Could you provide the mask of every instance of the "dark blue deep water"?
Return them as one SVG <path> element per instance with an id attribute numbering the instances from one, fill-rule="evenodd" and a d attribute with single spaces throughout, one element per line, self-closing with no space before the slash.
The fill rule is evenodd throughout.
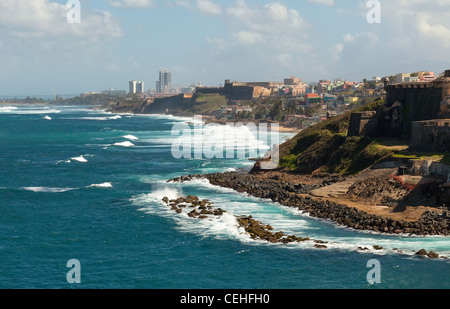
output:
<path id="1" fill-rule="evenodd" d="M 329 222 L 315 219 L 277 204 L 213 186 L 205 181 L 195 181 L 182 184 L 165 183 L 167 179 L 187 174 L 218 172 L 251 166 L 251 162 L 244 159 L 173 159 L 170 146 L 176 137 L 170 134 L 175 123 L 185 123 L 188 119 L 165 116 L 117 116 L 98 111 L 72 107 L 4 106 L 0 110 L 0 288 L 103 289 L 111 288 L 176 289 L 226 289 L 395 288 L 450 288 L 450 262 L 444 259 L 435 260 L 416 258 L 413 253 L 423 248 L 450 257 L 450 239 L 441 237 L 417 238 L 362 233 L 335 226 Z M 291 245 L 273 245 L 252 240 L 237 227 L 232 215 L 248 215 L 287 233 L 331 242 L 328 249 L 314 249 L 314 242 Z M 181 195 L 196 195 L 210 200 L 229 213 L 220 219 L 198 220 L 172 213 L 161 201 L 164 196 L 176 197 Z M 66 275 L 71 269 L 65 264 L 72 259 L 80 260 L 81 267 L 81 283 L 74 286 L 67 282 Z M 381 263 L 381 283 L 370 285 L 366 279 L 368 271 L 367 262 L 375 258 Z M 370 247 L 374 245 L 383 246 L 381 251 L 358 252 L 357 247 Z"/>

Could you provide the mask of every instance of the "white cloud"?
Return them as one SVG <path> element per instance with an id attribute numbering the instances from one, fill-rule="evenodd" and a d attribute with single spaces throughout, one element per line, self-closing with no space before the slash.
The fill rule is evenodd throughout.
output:
<path id="1" fill-rule="evenodd" d="M 215 15 L 219 15 L 223 12 L 222 11 L 221 7 L 217 4 L 210 0 L 196 0 L 196 4 L 197 8 L 201 13 Z"/>
<path id="2" fill-rule="evenodd" d="M 331 56 L 333 60 L 338 61 L 340 60 L 342 52 L 344 51 L 344 44 L 342 44 L 338 43 L 331 47 L 330 50 Z"/>
<path id="3" fill-rule="evenodd" d="M 297 10 L 291 9 L 281 3 L 273 2 L 262 5 L 255 5 L 251 7 L 243 0 L 237 0 L 234 5 L 227 8 L 227 16 L 233 38 L 236 44 L 244 46 L 255 45 L 261 45 L 264 49 L 260 51 L 265 53 L 268 61 L 271 59 L 279 59 L 278 54 L 288 54 L 292 57 L 304 56 L 305 53 L 309 55 L 313 52 L 313 46 L 308 40 L 309 36 L 308 32 L 312 27 L 302 18 Z M 284 57 L 284 63 L 286 58 Z"/>
<path id="4" fill-rule="evenodd" d="M 448 56 L 450 53 L 450 0 L 400 0 L 385 3 L 382 7 L 383 21 L 387 23 L 391 29 L 386 34 L 389 41 L 388 45 L 393 52 L 402 53 L 407 53 L 409 59 L 417 61 L 423 61 L 448 62 Z"/>
<path id="5" fill-rule="evenodd" d="M 66 17 L 70 9 L 65 5 L 60 4 L 46 0 L 2 0 L 0 3 L 0 32 L 13 38 L 20 39 L 41 39 L 64 38 L 83 40 L 94 42 L 118 38 L 123 35 L 120 27 L 109 12 L 101 11 L 92 11 L 82 10 L 81 20 L 81 24 L 68 24 Z"/>
<path id="6" fill-rule="evenodd" d="M 253 45 L 264 42 L 264 36 L 261 34 L 256 32 L 246 31 L 241 31 L 235 34 L 234 33 L 234 38 L 242 45 Z"/>
<path id="7" fill-rule="evenodd" d="M 238 75 L 247 74 L 251 76 L 258 74 L 255 78 L 262 79 L 259 75 L 265 69 L 269 79 L 277 79 L 286 77 L 280 72 L 288 67 L 293 73 L 301 71 L 305 66 L 303 59 L 307 58 L 313 63 L 316 57 L 313 44 L 310 39 L 309 32 L 313 27 L 303 19 L 299 11 L 281 3 L 275 2 L 258 3 L 242 0 L 237 0 L 224 9 L 223 19 L 228 30 L 222 37 L 206 40 L 216 52 L 211 55 L 229 59 L 235 59 L 232 64 L 223 66 L 226 72 L 233 70 Z M 219 58 L 215 60 L 222 62 Z"/>
<path id="8" fill-rule="evenodd" d="M 108 65 L 108 58 L 111 48 L 123 34 L 118 22 L 111 13 L 104 11 L 94 11 L 81 8 L 81 24 L 69 24 L 66 17 L 71 7 L 48 0 L 1 0 L 0 5 L 0 36 L 3 42 L 2 55 L 0 59 L 0 66 L 14 70 L 17 74 L 31 70 L 61 71 L 69 68 L 94 67 L 103 67 Z"/>
<path id="9" fill-rule="evenodd" d="M 347 34 L 343 36 L 343 41 L 348 43 L 349 42 L 353 42 L 355 40 L 355 36 L 354 36 L 350 34 Z"/>
<path id="10" fill-rule="evenodd" d="M 286 67 L 292 66 L 291 65 L 292 61 L 292 57 L 291 54 L 287 53 L 280 53 L 277 58 L 280 64 Z"/>
<path id="11" fill-rule="evenodd" d="M 309 2 L 321 4 L 329 6 L 334 6 L 335 4 L 335 0 L 308 0 Z"/>
<path id="12" fill-rule="evenodd" d="M 148 8 L 153 6 L 154 2 L 151 0 L 108 0 L 109 4 L 115 7 L 122 8 Z"/>
<path id="13" fill-rule="evenodd" d="M 225 39 L 221 38 L 212 38 L 208 37 L 207 39 L 206 37 L 206 42 L 209 44 L 213 45 L 218 51 L 225 50 L 228 46 L 229 45 Z"/>
<path id="14" fill-rule="evenodd" d="M 378 43 L 379 42 L 379 38 L 377 34 L 370 32 L 361 32 L 354 34 L 347 34 L 342 37 L 343 42 L 336 44 L 329 49 L 331 54 L 332 59 L 336 61 L 341 60 L 355 62 L 355 63 L 359 61 L 363 62 L 368 60 L 375 51 Z"/>
<path id="15" fill-rule="evenodd" d="M 274 2 L 252 8 L 249 7 L 244 0 L 237 0 L 234 6 L 229 7 L 227 10 L 229 16 L 233 17 L 233 22 L 238 22 L 239 26 L 248 28 L 250 30 L 268 34 L 290 33 L 291 34 L 296 33 L 296 35 L 306 37 L 306 31 L 311 27 L 300 15 L 298 11 L 293 9 L 289 9 L 285 6 L 279 3 Z"/>
<path id="16" fill-rule="evenodd" d="M 179 6 L 187 8 L 191 8 L 191 4 L 189 0 L 176 0 L 175 3 L 178 7 Z"/>

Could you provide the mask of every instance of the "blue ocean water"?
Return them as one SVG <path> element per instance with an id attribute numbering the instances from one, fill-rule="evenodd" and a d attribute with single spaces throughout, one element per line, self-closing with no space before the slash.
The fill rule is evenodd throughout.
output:
<path id="1" fill-rule="evenodd" d="M 77 107 L 1 106 L 0 114 L 0 288 L 101 289 L 254 289 L 369 288 L 388 289 L 450 288 L 450 262 L 444 259 L 434 260 L 415 257 L 413 253 L 423 248 L 450 257 L 450 239 L 442 237 L 425 237 L 389 236 L 355 231 L 336 226 L 327 221 L 311 218 L 304 214 L 271 202 L 210 185 L 206 180 L 178 184 L 166 183 L 168 179 L 182 175 L 226 171 L 251 166 L 252 162 L 245 159 L 173 159 L 170 146 L 176 137 L 170 134 L 174 124 L 188 122 L 192 119 L 164 116 L 144 116 L 116 115 Z M 271 244 L 252 240 L 237 227 L 232 215 L 249 215 L 286 233 L 330 242 L 327 249 L 316 249 L 312 242 L 291 245 Z M 172 213 L 161 201 L 164 196 L 194 195 L 210 200 L 228 213 L 219 219 L 199 220 Z M 81 265 L 81 284 L 74 285 L 67 283 L 67 261 L 78 259 Z M 377 259 L 381 265 L 381 283 L 372 285 L 367 282 L 368 260 Z M 380 245 L 384 250 L 359 252 L 356 247 L 369 247 Z"/>

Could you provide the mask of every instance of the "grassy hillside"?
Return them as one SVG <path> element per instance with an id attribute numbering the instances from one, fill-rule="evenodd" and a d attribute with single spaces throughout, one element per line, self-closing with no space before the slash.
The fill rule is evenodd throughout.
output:
<path id="1" fill-rule="evenodd" d="M 394 152 L 388 147 L 383 147 L 374 139 L 359 137 L 346 137 L 348 130 L 351 112 L 339 116 L 328 119 L 301 132 L 292 139 L 280 146 L 280 166 L 301 173 L 310 173 L 316 171 L 332 173 L 351 174 L 355 174 L 385 158 L 390 157 Z M 354 110 L 357 111 L 375 111 L 384 104 L 384 100 L 379 100 Z"/>
<path id="2" fill-rule="evenodd" d="M 199 93 L 193 98 L 194 102 L 192 107 L 182 112 L 186 112 L 198 115 L 210 115 L 214 112 L 222 108 L 227 106 L 227 101 L 224 95 L 217 94 L 207 94 Z"/>

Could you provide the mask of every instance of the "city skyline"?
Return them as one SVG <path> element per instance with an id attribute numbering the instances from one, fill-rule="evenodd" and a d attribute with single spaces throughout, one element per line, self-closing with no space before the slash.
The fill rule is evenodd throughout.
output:
<path id="1" fill-rule="evenodd" d="M 159 72 L 159 79 L 156 83 L 156 93 L 163 93 L 170 92 L 172 89 L 172 74 L 169 70 L 165 69 L 164 69 Z"/>
<path id="2" fill-rule="evenodd" d="M 359 0 L 345 1 L 332 0 L 274 1 L 238 0 L 234 1 L 188 0 L 161 1 L 157 0 L 124 0 L 80 1 L 80 23 L 68 24 L 66 0 L 5 0 L 0 3 L 0 65 L 3 69 L 0 75 L 0 95 L 46 95 L 56 93 L 77 93 L 107 89 L 125 89 L 130 80 L 140 80 L 153 84 L 163 67 L 173 72 L 172 85 L 187 86 L 201 81 L 203 85 L 218 86 L 226 79 L 241 81 L 280 81 L 289 76 L 296 76 L 307 82 L 340 78 L 356 81 L 373 77 L 420 71 L 443 72 L 448 66 L 450 27 L 450 5 L 448 1 L 417 0 L 381 1 L 381 23 L 368 23 L 367 16 L 369 10 L 368 1 Z"/>

